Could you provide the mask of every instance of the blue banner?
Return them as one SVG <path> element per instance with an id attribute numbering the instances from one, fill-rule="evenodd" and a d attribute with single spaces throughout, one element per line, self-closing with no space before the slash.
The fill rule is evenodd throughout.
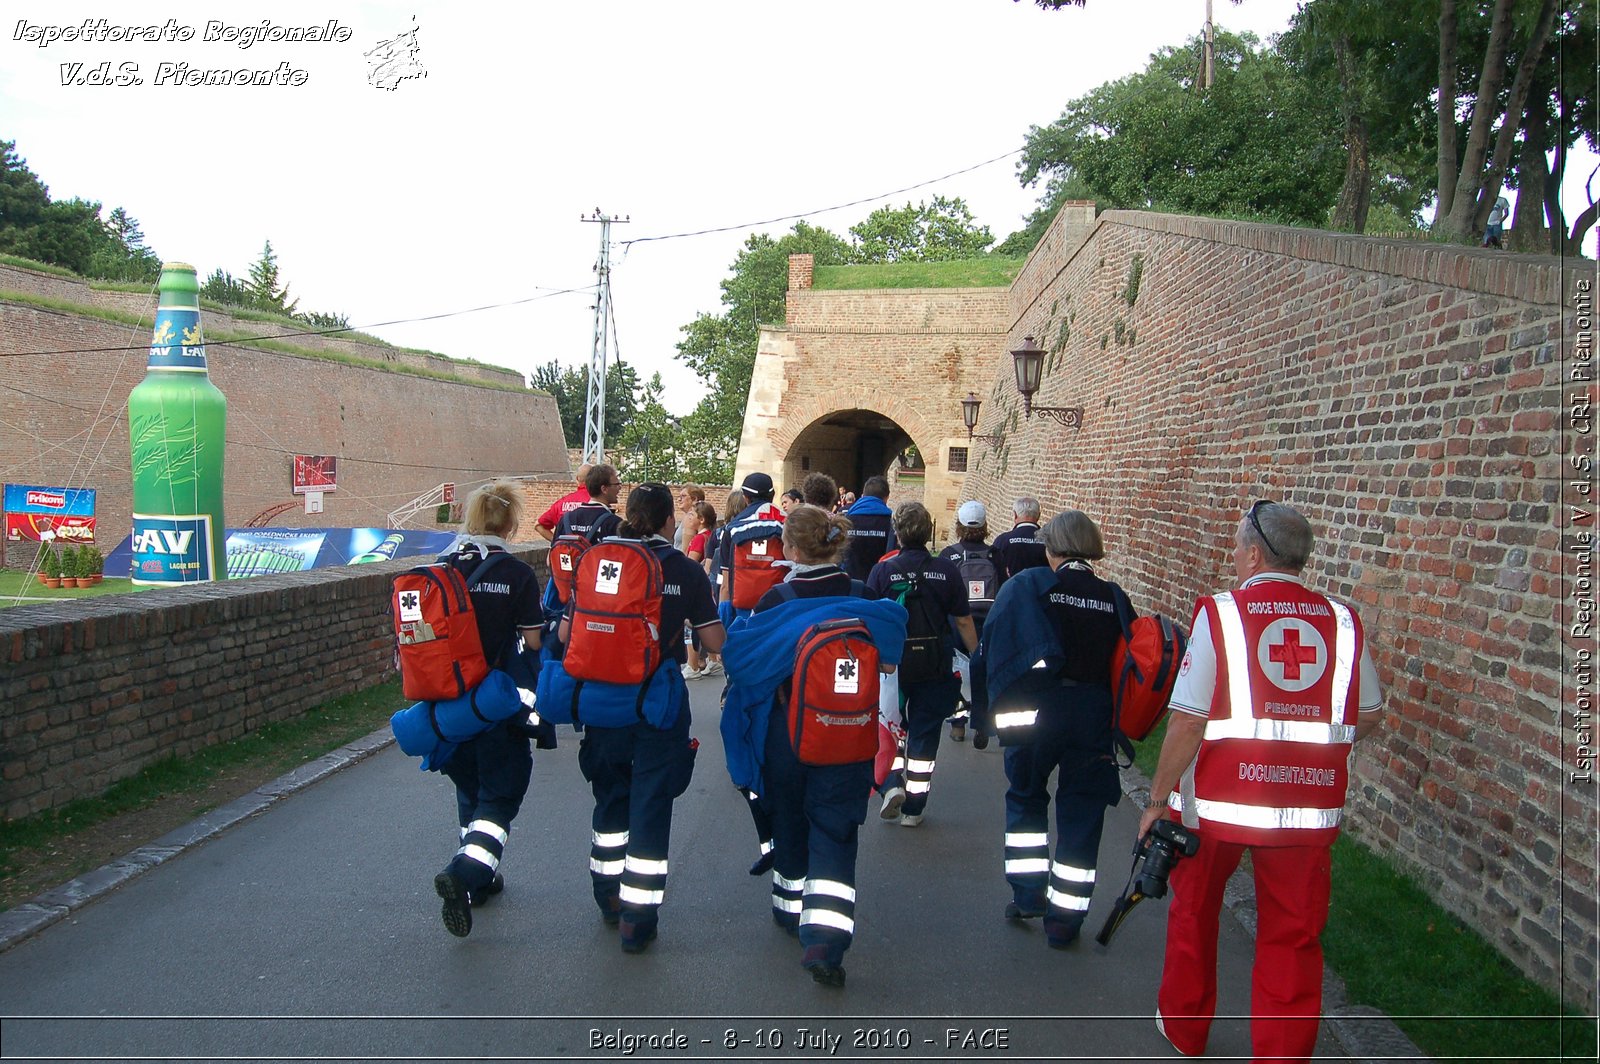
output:
<path id="1" fill-rule="evenodd" d="M 6 513 L 27 514 L 43 514 L 57 516 L 95 516 L 96 489 L 74 489 L 26 485 L 4 484 L 3 509 Z"/>
<path id="2" fill-rule="evenodd" d="M 228 579 L 410 557 L 424 557 L 430 561 L 455 543 L 455 532 L 369 528 L 245 528 L 226 531 L 226 561 Z M 132 557 L 129 540 L 125 540 L 104 559 L 106 576 L 140 575 L 130 573 Z M 166 546 L 165 539 L 153 540 L 147 535 L 141 540 L 140 569 L 152 572 L 149 548 Z"/>

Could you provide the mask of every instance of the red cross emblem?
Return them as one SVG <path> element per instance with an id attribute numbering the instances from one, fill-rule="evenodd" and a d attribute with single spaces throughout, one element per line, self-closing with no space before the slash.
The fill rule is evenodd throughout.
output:
<path id="1" fill-rule="evenodd" d="M 1268 647 L 1269 660 L 1282 664 L 1284 679 L 1299 681 L 1300 677 L 1301 664 L 1315 665 L 1318 658 L 1318 648 L 1313 645 L 1301 646 L 1300 641 L 1300 634 L 1295 628 L 1286 628 L 1283 633 L 1284 642 Z"/>

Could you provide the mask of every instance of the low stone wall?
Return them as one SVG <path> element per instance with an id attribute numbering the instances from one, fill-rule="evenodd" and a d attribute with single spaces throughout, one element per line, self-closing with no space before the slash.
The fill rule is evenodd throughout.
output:
<path id="1" fill-rule="evenodd" d="M 270 722 L 292 719 L 320 703 L 391 679 L 395 670 L 389 596 L 392 576 L 418 563 L 417 558 L 0 610 L 0 815 L 12 820 L 94 795 L 164 756 L 185 754 L 247 734 Z M 522 556 L 545 578 L 546 547 L 523 548 Z"/>

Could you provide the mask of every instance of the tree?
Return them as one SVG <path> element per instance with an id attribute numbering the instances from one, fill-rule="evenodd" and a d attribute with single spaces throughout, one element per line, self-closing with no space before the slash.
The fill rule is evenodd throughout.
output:
<path id="1" fill-rule="evenodd" d="M 250 267 L 246 286 L 252 305 L 257 309 L 289 316 L 293 315 L 299 300 L 290 300 L 287 285 L 280 286 L 280 272 L 275 253 L 269 239 L 264 244 L 260 259 Z"/>
<path id="2" fill-rule="evenodd" d="M 555 397 L 565 439 L 570 447 L 580 446 L 584 438 L 589 367 L 565 367 L 553 360 L 535 368 L 529 376 L 530 386 L 546 392 Z M 602 443 L 609 450 L 616 446 L 625 428 L 635 417 L 638 405 L 636 396 L 639 389 L 637 371 L 619 360 L 608 362 L 606 374 L 606 429 Z"/>
<path id="3" fill-rule="evenodd" d="M 644 387 L 636 409 L 618 436 L 612 460 L 625 480 L 639 482 L 646 480 L 677 482 L 687 479 L 681 452 L 681 423 L 666 410 L 661 400 L 663 389 L 661 375 L 657 371 Z"/>
<path id="4" fill-rule="evenodd" d="M 117 206 L 103 224 L 103 239 L 90 258 L 89 275 L 98 278 L 117 281 L 153 282 L 158 279 L 162 263 L 159 257 L 145 245 L 145 238 L 137 220 L 130 216 L 124 208 Z"/>
<path id="5" fill-rule="evenodd" d="M 11 250 L 21 234 L 39 222 L 50 202 L 48 189 L 28 167 L 26 161 L 16 154 L 14 141 L 0 140 L 0 250 Z"/>
<path id="6" fill-rule="evenodd" d="M 216 268 L 207 278 L 201 287 L 200 293 L 201 297 L 220 303 L 237 306 L 251 306 L 253 295 L 246 285 L 221 268 Z"/>
<path id="7" fill-rule="evenodd" d="M 1069 103 L 1055 124 L 1029 129 L 1022 158 L 1021 177 L 1026 185 L 1043 176 L 1080 179 L 1099 200 L 1115 206 L 1210 214 L 1242 214 L 1289 223 L 1324 224 L 1340 183 L 1343 159 L 1337 106 L 1324 94 L 1305 84 L 1275 51 L 1261 47 L 1253 35 L 1214 34 L 1214 82 L 1204 93 L 1196 90 L 1198 38 L 1181 48 L 1161 48 L 1144 71 L 1106 84 Z"/>
<path id="8" fill-rule="evenodd" d="M 1011 234 L 993 249 L 993 254 L 1000 257 L 1021 258 L 1030 254 L 1049 228 L 1064 202 L 1075 200 L 1093 200 L 1096 194 L 1073 170 L 1065 169 L 1054 174 L 1048 179 L 1045 192 L 1038 205 L 1025 219 L 1023 228 Z"/>
<path id="9" fill-rule="evenodd" d="M 914 206 L 909 202 L 902 208 L 881 207 L 849 230 L 854 240 L 849 261 L 864 263 L 910 261 L 943 261 L 982 257 L 995 239 L 986 226 L 978 226 L 964 199 L 936 196 L 931 204 L 925 201 Z"/>

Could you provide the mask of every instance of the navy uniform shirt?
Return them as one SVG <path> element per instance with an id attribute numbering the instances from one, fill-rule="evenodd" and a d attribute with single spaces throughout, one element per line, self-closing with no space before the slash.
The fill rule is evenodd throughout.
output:
<path id="1" fill-rule="evenodd" d="M 660 633 L 663 660 L 671 658 L 682 664 L 688 659 L 683 634 L 685 622 L 697 629 L 719 622 L 716 605 L 711 594 L 709 579 L 701 566 L 676 549 L 664 537 L 652 536 L 645 541 L 661 563 L 663 586 Z"/>
<path id="2" fill-rule="evenodd" d="M 1029 568 L 1048 566 L 1044 544 L 1038 523 L 1025 522 L 1019 524 L 1012 530 L 996 536 L 992 547 L 1002 578 L 1010 578 Z"/>
<path id="3" fill-rule="evenodd" d="M 865 581 L 874 567 L 884 554 L 894 549 L 895 537 L 892 528 L 892 513 L 846 513 L 846 519 L 850 521 L 849 547 L 841 563 L 842 567 L 852 578 Z"/>
<path id="4" fill-rule="evenodd" d="M 794 591 L 797 598 L 813 598 L 835 596 L 849 596 L 852 592 L 852 578 L 835 564 L 790 577 L 784 582 Z M 754 611 L 759 613 L 778 605 L 787 599 L 778 591 L 779 585 L 766 591 L 756 605 Z M 868 599 L 878 598 L 870 590 L 864 588 L 865 593 L 861 597 Z"/>
<path id="5" fill-rule="evenodd" d="M 511 642 L 517 628 L 539 628 L 543 622 L 538 583 L 533 569 L 516 557 L 496 562 L 483 581 L 469 592 L 485 658 L 493 667 Z M 483 544 L 472 542 L 443 559 L 470 581 L 474 571 L 483 561 Z M 506 554 L 505 550 L 497 546 L 488 546 L 489 553 Z"/>
<path id="6" fill-rule="evenodd" d="M 916 572 L 920 574 L 924 597 L 936 626 L 944 628 L 948 618 L 970 616 L 970 609 L 965 584 L 955 564 L 941 558 L 935 558 L 922 548 L 901 550 L 891 558 L 879 562 L 873 569 L 867 581 L 868 588 L 876 598 L 892 598 L 889 587 L 894 574 Z"/>
<path id="7" fill-rule="evenodd" d="M 557 538 L 563 535 L 574 534 L 585 537 L 592 543 L 606 536 L 614 535 L 622 519 L 602 501 L 592 498 L 589 501 L 563 514 L 557 523 L 553 536 Z"/>
<path id="8" fill-rule="evenodd" d="M 1110 584 L 1095 575 L 1086 561 L 1069 560 L 1056 569 L 1057 583 L 1048 594 L 1045 609 L 1066 659 L 1061 675 L 1078 682 L 1104 686 L 1109 683 L 1111 660 L 1121 629 Z"/>

